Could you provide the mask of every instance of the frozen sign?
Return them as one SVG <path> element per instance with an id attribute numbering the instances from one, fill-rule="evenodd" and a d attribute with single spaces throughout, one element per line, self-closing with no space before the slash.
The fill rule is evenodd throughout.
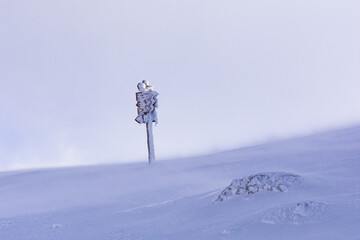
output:
<path id="1" fill-rule="evenodd" d="M 137 104 L 135 105 L 139 108 L 137 109 L 138 115 L 135 120 L 137 122 L 140 124 L 144 123 L 153 122 L 157 123 L 158 121 L 157 116 L 156 109 L 158 106 L 158 102 L 157 97 L 159 94 L 155 91 L 153 90 L 153 86 L 150 86 L 148 81 L 144 80 L 142 82 L 138 84 L 138 88 L 140 92 L 137 92 L 136 95 Z"/>
<path id="2" fill-rule="evenodd" d="M 146 123 L 147 133 L 148 147 L 149 159 L 149 163 L 155 161 L 155 156 L 153 139 L 152 128 L 152 124 L 154 121 L 157 125 L 158 120 L 157 117 L 156 108 L 158 107 L 158 103 L 157 96 L 159 95 L 155 90 L 154 92 L 154 87 L 150 85 L 148 81 L 144 80 L 137 85 L 139 92 L 136 93 L 137 107 L 138 116 L 136 117 L 135 121 L 139 123 L 139 124 Z"/>

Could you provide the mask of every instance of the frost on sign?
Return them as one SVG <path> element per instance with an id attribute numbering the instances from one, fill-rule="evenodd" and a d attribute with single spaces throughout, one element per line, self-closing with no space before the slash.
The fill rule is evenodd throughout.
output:
<path id="1" fill-rule="evenodd" d="M 138 84 L 138 88 L 140 92 L 137 92 L 136 95 L 137 105 L 136 103 L 138 115 L 135 120 L 137 122 L 140 124 L 145 123 L 150 123 L 154 122 L 157 123 L 158 121 L 157 117 L 156 108 L 158 107 L 158 103 L 157 96 L 159 95 L 155 90 L 154 92 L 153 86 L 149 85 L 149 81 L 143 80 L 142 82 Z"/>
<path id="2" fill-rule="evenodd" d="M 158 102 L 157 98 L 158 94 L 153 88 L 153 86 L 149 85 L 149 81 L 144 80 L 137 85 L 139 92 L 136 93 L 137 107 L 138 115 L 135 120 L 138 124 L 146 123 L 147 135 L 148 152 L 149 164 L 155 161 L 155 156 L 154 143 L 152 129 L 152 124 L 154 121 L 157 125 L 158 120 L 157 117 L 156 109 L 158 106 Z"/>

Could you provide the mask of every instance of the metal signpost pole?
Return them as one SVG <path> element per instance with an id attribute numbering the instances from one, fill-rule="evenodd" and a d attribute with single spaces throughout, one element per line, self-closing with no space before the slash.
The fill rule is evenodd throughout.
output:
<path id="1" fill-rule="evenodd" d="M 136 106 L 138 107 L 138 117 L 134 120 L 140 124 L 146 123 L 147 135 L 148 154 L 149 164 L 153 163 L 155 160 L 155 155 L 154 144 L 152 124 L 154 121 L 157 125 L 158 120 L 157 117 L 156 109 L 158 106 L 157 96 L 160 95 L 155 91 L 153 86 L 149 85 L 149 81 L 144 80 L 138 84 L 138 88 L 140 92 L 136 92 L 136 98 L 137 102 Z"/>
<path id="2" fill-rule="evenodd" d="M 152 122 L 148 122 L 146 123 L 147 133 L 147 138 L 148 152 L 148 156 L 149 164 L 153 163 L 155 160 L 155 155 L 154 144 L 152 128 Z"/>

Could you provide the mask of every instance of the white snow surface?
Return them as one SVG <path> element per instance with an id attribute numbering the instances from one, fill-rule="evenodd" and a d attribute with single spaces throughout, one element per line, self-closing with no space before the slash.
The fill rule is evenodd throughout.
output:
<path id="1" fill-rule="evenodd" d="M 360 126 L 341 130 L 234 150 L 211 155 L 191 158 L 160 161 L 150 166 L 145 162 L 141 164 L 112 165 L 4 172 L 0 173 L 0 240 L 107 240 L 140 239 L 265 239 L 309 239 L 360 240 Z M 287 185 L 286 191 L 258 191 L 253 194 L 234 194 L 225 201 L 214 201 L 233 180 L 246 178 L 260 173 L 266 173 L 277 178 L 284 173 L 290 173 L 300 177 L 300 183 Z"/>

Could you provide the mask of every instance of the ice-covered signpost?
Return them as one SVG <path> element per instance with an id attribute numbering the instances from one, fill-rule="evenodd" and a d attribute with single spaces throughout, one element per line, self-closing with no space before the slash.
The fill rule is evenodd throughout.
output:
<path id="1" fill-rule="evenodd" d="M 150 85 L 148 81 L 144 80 L 137 85 L 139 92 L 136 93 L 137 107 L 138 115 L 135 120 L 138 124 L 146 123 L 147 134 L 148 154 L 149 164 L 155 161 L 154 140 L 153 141 L 152 122 L 158 123 L 156 109 L 158 106 L 158 102 L 157 97 L 159 94 L 153 89 L 154 87 Z"/>

